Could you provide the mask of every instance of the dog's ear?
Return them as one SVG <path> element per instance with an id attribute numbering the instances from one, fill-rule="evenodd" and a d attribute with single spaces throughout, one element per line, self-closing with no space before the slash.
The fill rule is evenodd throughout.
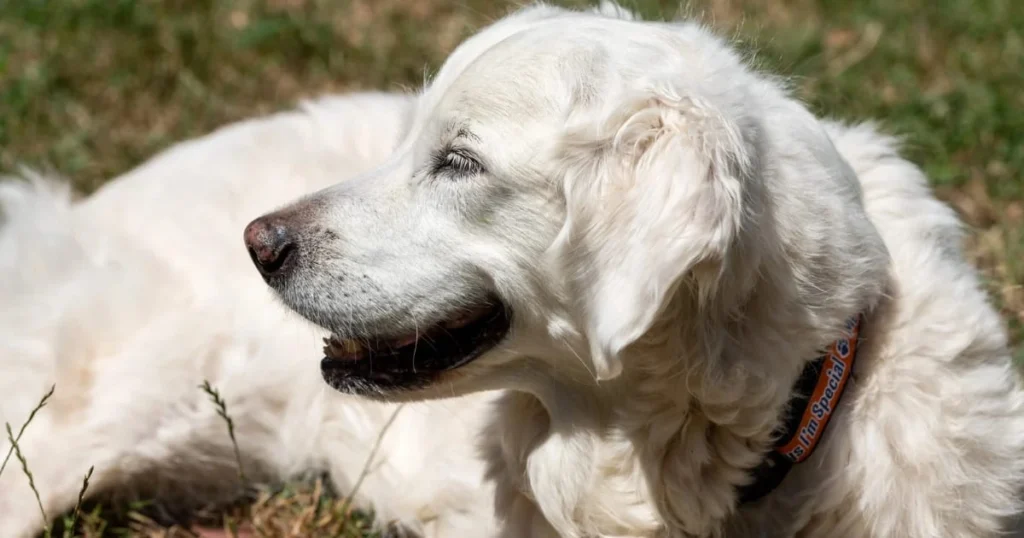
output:
<path id="1" fill-rule="evenodd" d="M 616 377 L 622 370 L 620 352 L 647 332 L 679 291 L 689 293 L 698 308 L 711 307 L 723 290 L 731 258 L 751 211 L 749 186 L 756 166 L 756 142 L 741 118 L 728 117 L 719 105 L 664 85 L 655 85 L 616 108 L 602 125 L 574 127 L 567 134 L 562 152 L 567 219 L 552 251 L 570 277 L 569 286 L 591 349 L 595 377 L 600 380 Z"/>

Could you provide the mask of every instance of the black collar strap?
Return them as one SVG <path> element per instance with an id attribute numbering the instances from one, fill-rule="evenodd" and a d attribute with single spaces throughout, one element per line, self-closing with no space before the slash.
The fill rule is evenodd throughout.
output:
<path id="1" fill-rule="evenodd" d="M 741 504 L 754 502 L 771 492 L 780 484 L 793 465 L 802 462 L 810 456 L 823 434 L 834 411 L 839 404 L 855 360 L 862 320 L 862 315 L 849 319 L 846 326 L 848 335 L 838 340 L 819 358 L 807 364 L 793 388 L 794 395 L 788 403 L 786 417 L 776 432 L 777 442 L 761 463 L 752 470 L 753 482 L 739 489 L 739 499 Z"/>

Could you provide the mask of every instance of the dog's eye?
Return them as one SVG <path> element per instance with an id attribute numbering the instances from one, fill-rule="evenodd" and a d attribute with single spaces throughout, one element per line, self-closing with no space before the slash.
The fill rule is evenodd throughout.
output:
<path id="1" fill-rule="evenodd" d="M 461 177 L 480 173 L 484 167 L 470 154 L 464 150 L 454 149 L 450 149 L 435 158 L 434 169 L 434 173 L 445 173 Z"/>

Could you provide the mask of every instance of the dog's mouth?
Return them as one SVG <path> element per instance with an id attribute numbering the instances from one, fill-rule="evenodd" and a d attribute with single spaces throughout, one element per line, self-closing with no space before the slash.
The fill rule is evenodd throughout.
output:
<path id="1" fill-rule="evenodd" d="M 321 371 L 326 382 L 335 389 L 347 393 L 373 395 L 401 389 L 408 390 L 425 387 L 439 374 L 464 366 L 500 344 L 511 328 L 511 310 L 494 296 L 476 306 L 454 313 L 450 317 L 419 331 L 395 336 L 368 336 L 352 338 L 329 337 L 324 339 L 324 358 L 321 363 Z"/>

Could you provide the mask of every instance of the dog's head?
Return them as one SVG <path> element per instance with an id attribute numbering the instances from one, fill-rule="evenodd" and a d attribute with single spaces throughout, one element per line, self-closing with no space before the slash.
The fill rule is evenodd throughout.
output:
<path id="1" fill-rule="evenodd" d="M 265 278 L 289 307 L 332 332 L 321 367 L 328 383 L 339 390 L 391 398 L 444 396 L 488 388 L 528 385 L 533 377 L 557 375 L 591 382 L 616 377 L 623 369 L 622 351 L 645 335 L 677 298 L 684 297 L 692 316 L 724 317 L 754 291 L 766 260 L 782 249 L 771 202 L 771 184 L 787 165 L 768 161 L 769 143 L 792 145 L 781 149 L 799 157 L 808 185 L 837 192 L 829 201 L 860 208 L 856 183 L 807 112 L 743 66 L 730 47 L 697 25 L 633 22 L 622 16 L 534 7 L 501 20 L 458 47 L 420 98 L 409 134 L 386 164 L 373 172 L 324 190 L 253 222 L 245 232 L 250 251 Z M 772 128 L 787 138 L 769 141 Z"/>

